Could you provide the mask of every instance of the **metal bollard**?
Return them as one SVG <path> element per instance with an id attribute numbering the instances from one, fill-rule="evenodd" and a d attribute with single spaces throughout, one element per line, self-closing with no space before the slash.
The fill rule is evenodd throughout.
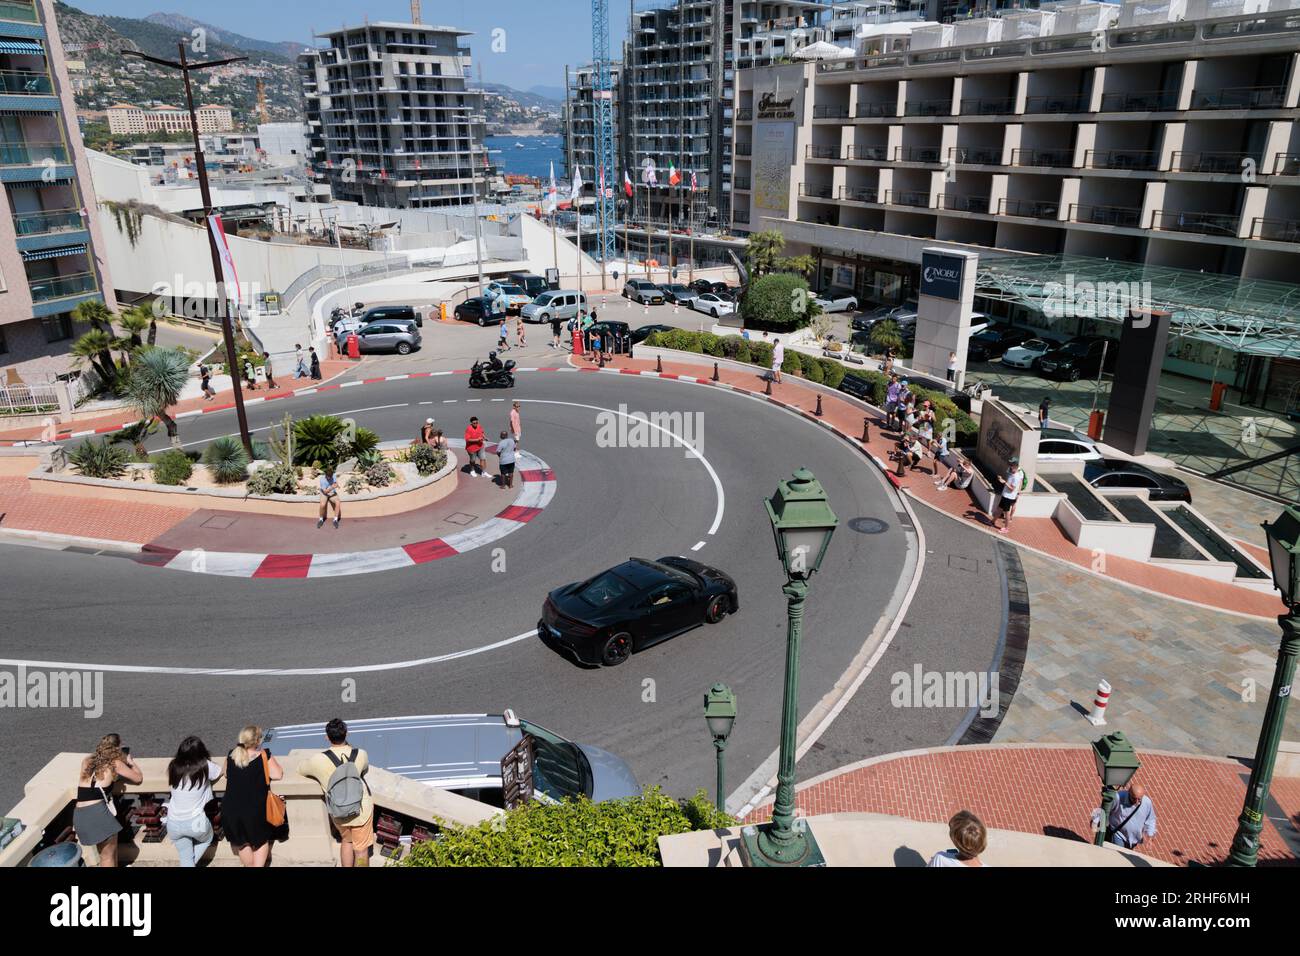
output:
<path id="1" fill-rule="evenodd" d="M 863 432 L 861 442 L 865 444 L 870 442 L 869 430 L 870 418 L 867 416 L 863 416 Z"/>
<path id="2" fill-rule="evenodd" d="M 712 376 L 711 381 L 716 382 L 720 381 L 719 368 L 718 364 L 719 363 L 715 362 Z"/>
<path id="3" fill-rule="evenodd" d="M 772 384 L 773 380 L 770 375 L 766 377 L 766 383 L 764 393 L 765 396 L 772 396 Z"/>
<path id="4" fill-rule="evenodd" d="M 662 360 L 661 356 L 656 355 L 656 373 L 663 373 Z"/>
<path id="5" fill-rule="evenodd" d="M 823 417 L 822 397 L 819 393 L 817 397 L 817 402 L 815 412 L 816 417 Z"/>
<path id="6" fill-rule="evenodd" d="M 1096 693 L 1092 711 L 1087 718 L 1094 726 L 1106 726 L 1105 712 L 1112 689 L 1110 684 L 1103 678 L 1099 683 Z"/>

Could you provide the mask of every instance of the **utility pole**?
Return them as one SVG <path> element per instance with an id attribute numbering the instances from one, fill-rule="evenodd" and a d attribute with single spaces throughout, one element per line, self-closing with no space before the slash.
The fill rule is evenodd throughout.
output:
<path id="1" fill-rule="evenodd" d="M 229 308 L 221 254 L 210 218 L 213 214 L 213 206 L 201 143 L 189 72 L 246 60 L 243 56 L 192 63 L 187 61 L 185 41 L 178 41 L 179 61 L 170 61 L 132 50 L 120 51 L 122 56 L 134 56 L 164 67 L 181 71 L 193 139 L 196 166 L 217 294 L 217 306 L 233 389 L 237 418 L 242 444 L 250 459 L 254 456 L 239 376 L 238 360 Z"/>
<path id="2" fill-rule="evenodd" d="M 476 257 L 478 288 L 478 294 L 481 299 L 484 293 L 484 284 L 482 250 L 481 226 L 479 217 L 477 169 L 474 154 L 474 142 L 472 134 L 472 125 L 469 120 L 468 114 L 466 114 L 466 130 L 470 155 L 472 194 L 472 213 L 473 217 L 476 247 Z M 486 144 L 485 147 L 485 163 L 486 161 Z"/>

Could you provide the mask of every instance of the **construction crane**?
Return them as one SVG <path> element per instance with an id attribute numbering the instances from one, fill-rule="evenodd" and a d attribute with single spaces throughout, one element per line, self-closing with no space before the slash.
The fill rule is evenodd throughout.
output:
<path id="1" fill-rule="evenodd" d="M 594 103 L 596 154 L 597 168 L 593 177 L 593 184 L 597 191 L 598 231 L 597 254 L 602 263 L 613 261 L 616 252 L 614 188 L 614 143 L 610 54 L 608 0 L 592 0 L 592 49 L 595 78 Z"/>

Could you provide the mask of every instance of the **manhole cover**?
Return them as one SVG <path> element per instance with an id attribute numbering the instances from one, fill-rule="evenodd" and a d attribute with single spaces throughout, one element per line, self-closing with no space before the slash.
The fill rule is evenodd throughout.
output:
<path id="1" fill-rule="evenodd" d="M 863 517 L 858 517 L 848 521 L 848 527 L 857 532 L 867 534 L 878 534 L 886 531 L 889 527 L 887 523 L 877 518 Z"/>
<path id="2" fill-rule="evenodd" d="M 467 525 L 476 519 L 476 516 L 471 515 L 464 513 L 454 513 L 448 516 L 444 520 L 449 523 L 457 525 Z"/>
<path id="3" fill-rule="evenodd" d="M 238 517 L 217 515 L 210 517 L 201 523 L 200 527 L 213 530 L 227 530 L 238 521 Z"/>

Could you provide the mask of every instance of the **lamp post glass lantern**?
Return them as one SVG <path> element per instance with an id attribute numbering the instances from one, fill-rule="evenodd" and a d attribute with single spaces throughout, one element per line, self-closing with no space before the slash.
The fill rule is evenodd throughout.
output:
<path id="1" fill-rule="evenodd" d="M 1274 586 L 1279 590 L 1286 611 L 1278 617 L 1282 633 L 1276 666 L 1242 810 L 1228 860 L 1229 865 L 1251 867 L 1257 863 L 1264 808 L 1267 800 L 1286 717 L 1300 649 L 1300 509 L 1288 506 L 1273 523 L 1263 525 L 1267 538 Z"/>
<path id="2" fill-rule="evenodd" d="M 720 813 L 725 811 L 724 751 L 737 716 L 737 708 L 736 695 L 724 684 L 716 682 L 705 696 L 704 707 L 705 719 L 714 744 L 716 755 L 716 806 Z"/>
<path id="3" fill-rule="evenodd" d="M 1118 791 L 1127 785 L 1140 767 L 1140 762 L 1132 745 L 1123 732 L 1117 731 L 1100 738 L 1092 743 L 1097 772 L 1102 784 L 1102 797 L 1100 825 L 1094 843 L 1099 846 L 1104 845 L 1111 812 L 1118 795 Z"/>
<path id="4" fill-rule="evenodd" d="M 772 525 L 775 545 L 787 579 L 782 590 L 787 599 L 787 642 L 777 792 L 770 823 L 743 828 L 740 847 L 742 861 L 748 866 L 824 866 L 824 859 L 808 827 L 794 816 L 794 770 L 798 708 L 799 646 L 808 581 L 820 567 L 838 521 L 830 507 L 824 490 L 811 471 L 801 467 L 789 479 L 779 482 L 776 493 L 764 502 Z"/>

